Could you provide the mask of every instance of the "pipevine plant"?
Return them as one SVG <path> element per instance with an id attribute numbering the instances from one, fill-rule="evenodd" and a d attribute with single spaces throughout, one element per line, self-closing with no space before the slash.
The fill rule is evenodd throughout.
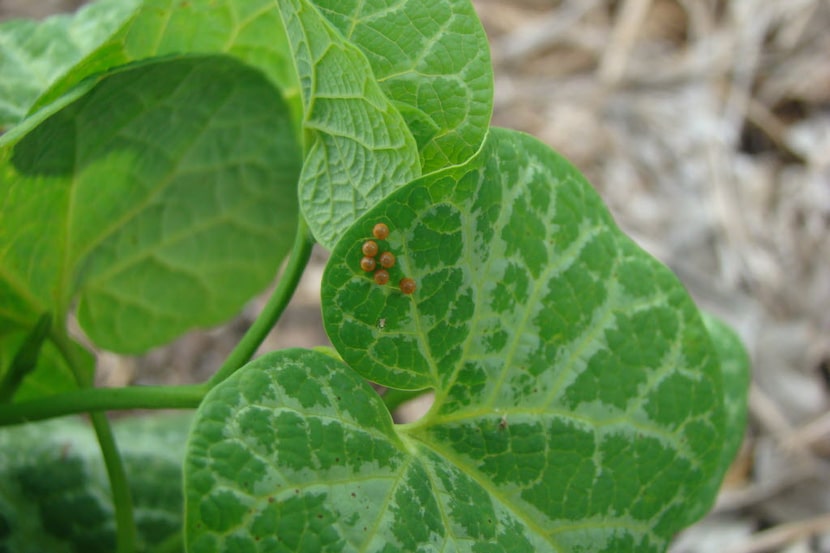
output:
<path id="1" fill-rule="evenodd" d="M 618 230 L 592 186 L 567 161 L 530 136 L 489 126 L 494 82 L 485 35 L 469 0 L 101 0 L 75 13 L 41 21 L 8 21 L 0 30 L 0 362 L 0 551 L 130 551 L 251 552 L 281 551 L 660 552 L 675 534 L 707 512 L 740 441 L 745 420 L 748 363 L 738 338 L 720 322 L 700 313 L 676 277 Z M 265 308 L 223 364 L 205 383 L 181 386 L 95 387 L 95 351 L 138 354 L 176 339 L 189 330 L 225 322 L 274 279 L 284 257 L 287 263 Z M 333 349 L 276 351 L 251 359 L 292 295 L 315 242 L 331 251 L 321 285 L 322 316 Z M 434 392 L 431 409 L 416 422 L 394 425 L 390 413 L 402 400 Z M 185 409 L 185 414 L 108 420 L 105 412 L 136 409 Z M 92 427 L 71 416 L 88 412 Z M 369 382 L 389 388 L 382 397 Z"/>

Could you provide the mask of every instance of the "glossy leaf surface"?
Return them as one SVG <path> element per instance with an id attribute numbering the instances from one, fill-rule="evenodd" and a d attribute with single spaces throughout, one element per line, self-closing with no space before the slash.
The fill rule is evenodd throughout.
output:
<path id="1" fill-rule="evenodd" d="M 296 220 L 295 189 L 300 160 L 286 108 L 271 84 L 262 75 L 227 57 L 177 59 L 134 67 L 104 79 L 87 94 L 45 121 L 13 146 L 0 151 L 0 293 L 0 329 L 27 328 L 43 312 L 65 313 L 74 298 L 79 297 L 79 322 L 99 347 L 133 353 L 169 341 L 189 328 L 219 323 L 238 311 L 244 302 L 268 284 L 291 243 Z"/>
<path id="2" fill-rule="evenodd" d="M 186 464 L 188 542 L 193 551 L 251 550 L 322 551 L 663 551 L 674 534 L 690 521 L 689 505 L 710 504 L 720 477 L 724 434 L 723 392 L 718 357 L 695 307 L 673 275 L 619 232 L 594 191 L 570 165 L 536 140 L 511 131 L 493 130 L 482 152 L 467 164 L 417 180 L 391 195 L 348 230 L 333 252 L 323 280 L 324 319 L 333 344 L 348 365 L 366 378 L 394 388 L 434 388 L 437 397 L 431 411 L 415 424 L 393 428 L 380 398 L 344 365 L 328 356 L 297 350 L 272 354 L 251 364 L 214 391 L 200 408 Z M 359 266 L 362 245 L 376 222 L 386 222 L 391 232 L 381 246 L 398 256 L 391 283 L 380 287 Z M 403 276 L 415 278 L 417 290 L 404 296 L 394 284 Z"/>

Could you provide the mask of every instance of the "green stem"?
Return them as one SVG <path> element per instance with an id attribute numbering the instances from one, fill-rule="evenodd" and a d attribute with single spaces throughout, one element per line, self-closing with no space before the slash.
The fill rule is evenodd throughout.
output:
<path id="1" fill-rule="evenodd" d="M 89 415 L 95 430 L 105 464 L 112 492 L 117 532 L 117 553 L 134 553 L 137 539 L 137 531 L 134 520 L 132 499 L 123 462 L 117 447 L 110 423 L 104 412 L 96 412 Z"/>
<path id="2" fill-rule="evenodd" d="M 0 426 L 4 426 L 36 421 L 73 414 L 101 412 L 113 410 L 144 409 L 192 409 L 198 407 L 207 390 L 205 384 L 177 386 L 134 386 L 118 388 L 86 388 L 37 399 L 10 404 L 0 405 Z"/>
<path id="3" fill-rule="evenodd" d="M 314 242 L 306 223 L 300 215 L 294 243 L 289 262 L 275 289 L 263 310 L 230 354 L 217 372 L 211 377 L 207 383 L 208 388 L 212 388 L 223 381 L 251 359 L 267 335 L 278 320 L 294 293 L 310 256 Z"/>
<path id="4" fill-rule="evenodd" d="M 116 553 L 134 553 L 137 539 L 137 531 L 134 520 L 132 500 L 122 459 L 118 450 L 111 427 L 105 413 L 101 412 L 93 412 L 90 416 L 100 447 L 108 475 L 114 506 L 117 532 L 116 537 L 117 544 Z M 73 372 L 76 380 L 81 388 L 91 389 L 93 383 L 82 375 L 82 364 L 78 357 L 75 345 L 69 338 L 64 328 L 60 327 L 52 333 L 51 338 Z"/>

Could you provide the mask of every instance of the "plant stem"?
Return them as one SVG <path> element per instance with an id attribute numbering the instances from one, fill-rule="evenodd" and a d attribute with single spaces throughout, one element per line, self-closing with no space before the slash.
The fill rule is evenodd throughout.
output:
<path id="1" fill-rule="evenodd" d="M 109 421 L 103 412 L 89 413 L 89 415 L 97 436 L 109 479 L 115 513 L 117 536 L 116 553 L 134 553 L 137 539 L 137 533 L 133 513 L 133 506 L 125 469 Z"/>
<path id="2" fill-rule="evenodd" d="M 137 531 L 134 520 L 132 500 L 122 459 L 118 450 L 111 427 L 105 413 L 101 412 L 92 412 L 90 416 L 100 447 L 108 475 L 112 496 L 116 522 L 116 553 L 134 553 L 137 539 Z M 93 383 L 82 374 L 82 363 L 78 357 L 75 345 L 70 339 L 62 325 L 51 333 L 51 338 L 73 372 L 76 380 L 82 389 L 92 390 Z"/>
<path id="3" fill-rule="evenodd" d="M 198 407 L 207 390 L 205 384 L 176 386 L 135 386 L 116 388 L 87 388 L 17 403 L 0 405 L 0 426 L 19 424 L 74 414 L 101 412 L 112 410 L 141 409 L 190 409 Z"/>
<path id="4" fill-rule="evenodd" d="M 305 220 L 300 214 L 295 240 L 288 264 L 265 307 L 216 373 L 211 377 L 207 383 L 208 388 L 212 388 L 223 381 L 251 359 L 258 348 L 278 320 L 294 293 L 310 256 L 314 242 Z"/>

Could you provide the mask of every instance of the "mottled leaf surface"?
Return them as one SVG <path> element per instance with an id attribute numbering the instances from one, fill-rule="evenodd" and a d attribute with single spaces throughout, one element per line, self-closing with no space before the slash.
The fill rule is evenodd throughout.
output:
<path id="1" fill-rule="evenodd" d="M 140 0 L 102 0 L 83 7 L 75 15 L 59 15 L 40 21 L 19 19 L 0 23 L 0 126 L 0 130 L 22 120 L 38 97 L 57 80 L 76 64 L 87 56 L 123 26 L 135 12 Z"/>
<path id="2" fill-rule="evenodd" d="M 389 493 L 394 492 L 401 469 L 412 462 L 394 431 L 390 415 L 370 386 L 353 371 L 325 353 L 296 349 L 270 353 L 250 363 L 209 393 L 201 405 L 190 437 L 185 462 L 186 541 L 189 553 L 213 551 L 356 551 L 360 545 L 374 551 L 387 534 Z"/>
<path id="3" fill-rule="evenodd" d="M 361 2 L 347 2 L 340 0 L 315 0 L 319 10 L 338 30 L 342 36 L 359 48 L 366 56 L 383 91 L 394 103 L 405 119 L 418 144 L 424 173 L 464 162 L 472 156 L 481 144 L 489 126 L 493 97 L 493 78 L 487 38 L 471 3 L 467 0 L 373 0 Z"/>
<path id="4" fill-rule="evenodd" d="M 702 311 L 703 319 L 719 358 L 722 372 L 725 419 L 724 434 L 724 444 L 721 454 L 718 477 L 710 481 L 711 490 L 698 505 L 688 504 L 689 524 L 704 516 L 710 509 L 723 477 L 738 453 L 746 431 L 750 377 L 750 360 L 741 340 L 735 331 L 722 321 L 710 314 Z"/>
<path id="5" fill-rule="evenodd" d="M 78 320 L 95 344 L 114 351 L 138 352 L 172 339 L 191 327 L 217 324 L 237 312 L 245 301 L 268 284 L 291 243 L 296 220 L 295 190 L 300 158 L 286 108 L 271 84 L 259 73 L 228 57 L 179 58 L 133 67 L 104 79 L 84 96 L 45 121 L 16 144 L 0 151 L 0 329 L 27 328 L 43 312 L 65 313 L 74 298 L 79 297 Z"/>
<path id="6" fill-rule="evenodd" d="M 115 532 L 112 503 L 106 472 L 94 433 L 88 424 L 78 419 L 62 419 L 0 430 L 0 551 L 19 553 L 110 553 L 115 550 Z M 122 420 L 112 424 L 128 474 L 138 532 L 136 552 L 176 551 L 160 547 L 180 540 L 182 520 L 181 466 L 185 441 L 192 415 L 163 415 Z"/>
<path id="7" fill-rule="evenodd" d="M 393 193 L 347 231 L 333 252 L 323 278 L 323 309 L 327 332 L 346 363 L 363 377 L 397 389 L 434 388 L 437 397 L 431 410 L 418 422 L 394 428 L 380 398 L 346 366 L 324 354 L 296 350 L 269 355 L 244 368 L 209 395 L 199 410 L 186 461 L 187 541 L 193 551 L 472 551 L 663 552 L 672 536 L 690 521 L 689 508 L 710 503 L 720 477 L 724 434 L 723 391 L 718 358 L 695 306 L 673 275 L 619 232 L 591 186 L 565 161 L 532 137 L 494 129 L 480 154 L 464 166 L 426 176 Z M 361 245 L 376 222 L 385 222 L 392 231 L 380 247 L 398 255 L 390 284 L 381 287 L 359 267 Z M 418 287 L 412 296 L 402 294 L 396 284 L 403 276 L 415 279 Z"/>
<path id="8" fill-rule="evenodd" d="M 381 89 L 363 52 L 356 46 L 343 38 L 339 31 L 308 0 L 284 0 L 279 4 L 297 67 L 304 107 L 303 127 L 306 141 L 306 156 L 299 184 L 300 206 L 316 239 L 330 250 L 338 238 L 355 219 L 393 190 L 421 174 L 418 147 L 403 118 Z"/>
<path id="9" fill-rule="evenodd" d="M 594 190 L 569 164 L 533 138 L 495 129 L 483 151 L 471 164 L 416 181 L 367 214 L 337 245 L 323 282 L 324 317 L 330 337 L 346 362 L 366 377 L 383 385 L 405 388 L 433 387 L 436 391 L 435 407 L 409 434 L 488 483 L 488 492 L 509 502 L 522 519 L 533 523 L 554 549 L 657 551 L 684 524 L 686 503 L 702 494 L 720 460 L 724 416 L 719 362 L 694 305 L 675 277 L 618 231 Z M 399 257 L 390 285 L 379 287 L 359 268 L 360 245 L 378 220 L 392 229 L 383 246 Z M 412 296 L 402 295 L 395 283 L 403 276 L 415 279 L 419 287 Z"/>

